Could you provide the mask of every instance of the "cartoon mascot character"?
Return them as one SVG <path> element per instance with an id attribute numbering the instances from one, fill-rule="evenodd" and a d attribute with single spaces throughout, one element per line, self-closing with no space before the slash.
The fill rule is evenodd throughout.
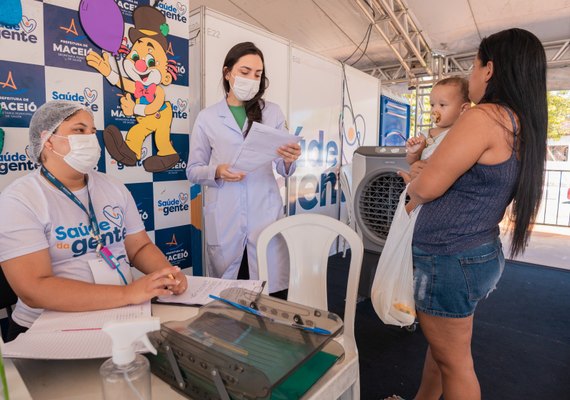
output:
<path id="1" fill-rule="evenodd" d="M 134 166 L 141 157 L 143 142 L 148 135 L 153 133 L 158 155 L 147 157 L 143 162 L 144 169 L 149 172 L 158 172 L 168 170 L 177 164 L 180 158 L 170 141 L 170 129 L 173 118 L 172 104 L 165 100 L 164 86 L 171 84 L 177 73 L 175 62 L 168 59 L 166 53 L 168 46 L 166 37 L 169 29 L 163 14 L 155 8 L 148 6 L 140 6 L 133 12 L 134 26 L 130 28 L 128 34 L 132 47 L 124 59 L 122 65 L 126 75 L 121 84 L 118 72 L 112 70 L 108 53 L 103 53 L 103 57 L 92 51 L 86 57 L 88 65 L 94 68 L 107 78 L 111 84 L 123 88 L 126 93 L 120 100 L 123 113 L 127 116 L 135 116 L 137 122 L 128 132 L 124 141 L 119 129 L 112 125 L 107 126 L 104 132 L 105 145 L 111 157 L 127 166 Z"/>

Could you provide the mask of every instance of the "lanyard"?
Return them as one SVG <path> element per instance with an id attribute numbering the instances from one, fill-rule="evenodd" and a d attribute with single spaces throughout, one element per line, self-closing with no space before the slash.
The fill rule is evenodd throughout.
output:
<path id="1" fill-rule="evenodd" d="M 110 268 L 117 270 L 126 286 L 128 284 L 123 274 L 119 269 L 120 265 L 109 249 L 104 244 L 100 232 L 98 223 L 88 189 L 87 188 L 89 212 L 85 207 L 83 203 L 60 181 L 48 170 L 42 165 L 41 170 L 41 174 L 50 182 L 63 193 L 87 214 L 91 229 L 90 234 L 97 242 L 96 253 L 103 258 Z"/>

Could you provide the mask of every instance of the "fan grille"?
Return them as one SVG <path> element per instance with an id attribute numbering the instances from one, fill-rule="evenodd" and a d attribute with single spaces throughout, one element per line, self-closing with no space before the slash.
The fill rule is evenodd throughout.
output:
<path id="1" fill-rule="evenodd" d="M 370 179 L 363 188 L 359 200 L 359 213 L 362 224 L 379 240 L 386 240 L 391 223 L 399 201 L 399 198 L 406 185 L 401 177 L 394 172 L 391 172 L 378 175 Z"/>

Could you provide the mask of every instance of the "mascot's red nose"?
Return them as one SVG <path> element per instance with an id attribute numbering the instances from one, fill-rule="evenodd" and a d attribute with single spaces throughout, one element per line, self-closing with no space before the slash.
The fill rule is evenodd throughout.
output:
<path id="1" fill-rule="evenodd" d="M 141 72 L 145 72 L 147 68 L 146 64 L 144 60 L 139 60 L 135 62 L 135 67 L 137 71 Z"/>

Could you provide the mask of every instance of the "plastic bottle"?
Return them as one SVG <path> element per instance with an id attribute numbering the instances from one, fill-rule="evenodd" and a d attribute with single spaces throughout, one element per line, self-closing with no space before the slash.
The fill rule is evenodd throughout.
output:
<path id="1" fill-rule="evenodd" d="M 149 351 L 155 354 L 157 353 L 145 333 L 161 329 L 159 318 L 148 317 L 125 321 L 111 321 L 104 324 L 103 329 L 112 339 L 112 357 L 104 362 L 100 368 L 100 372 L 103 388 L 103 399 L 108 400 L 118 399 L 123 400 L 151 400 L 150 369 L 149 361 L 144 356 L 135 353 L 135 345 L 138 341 L 142 342 Z"/>

